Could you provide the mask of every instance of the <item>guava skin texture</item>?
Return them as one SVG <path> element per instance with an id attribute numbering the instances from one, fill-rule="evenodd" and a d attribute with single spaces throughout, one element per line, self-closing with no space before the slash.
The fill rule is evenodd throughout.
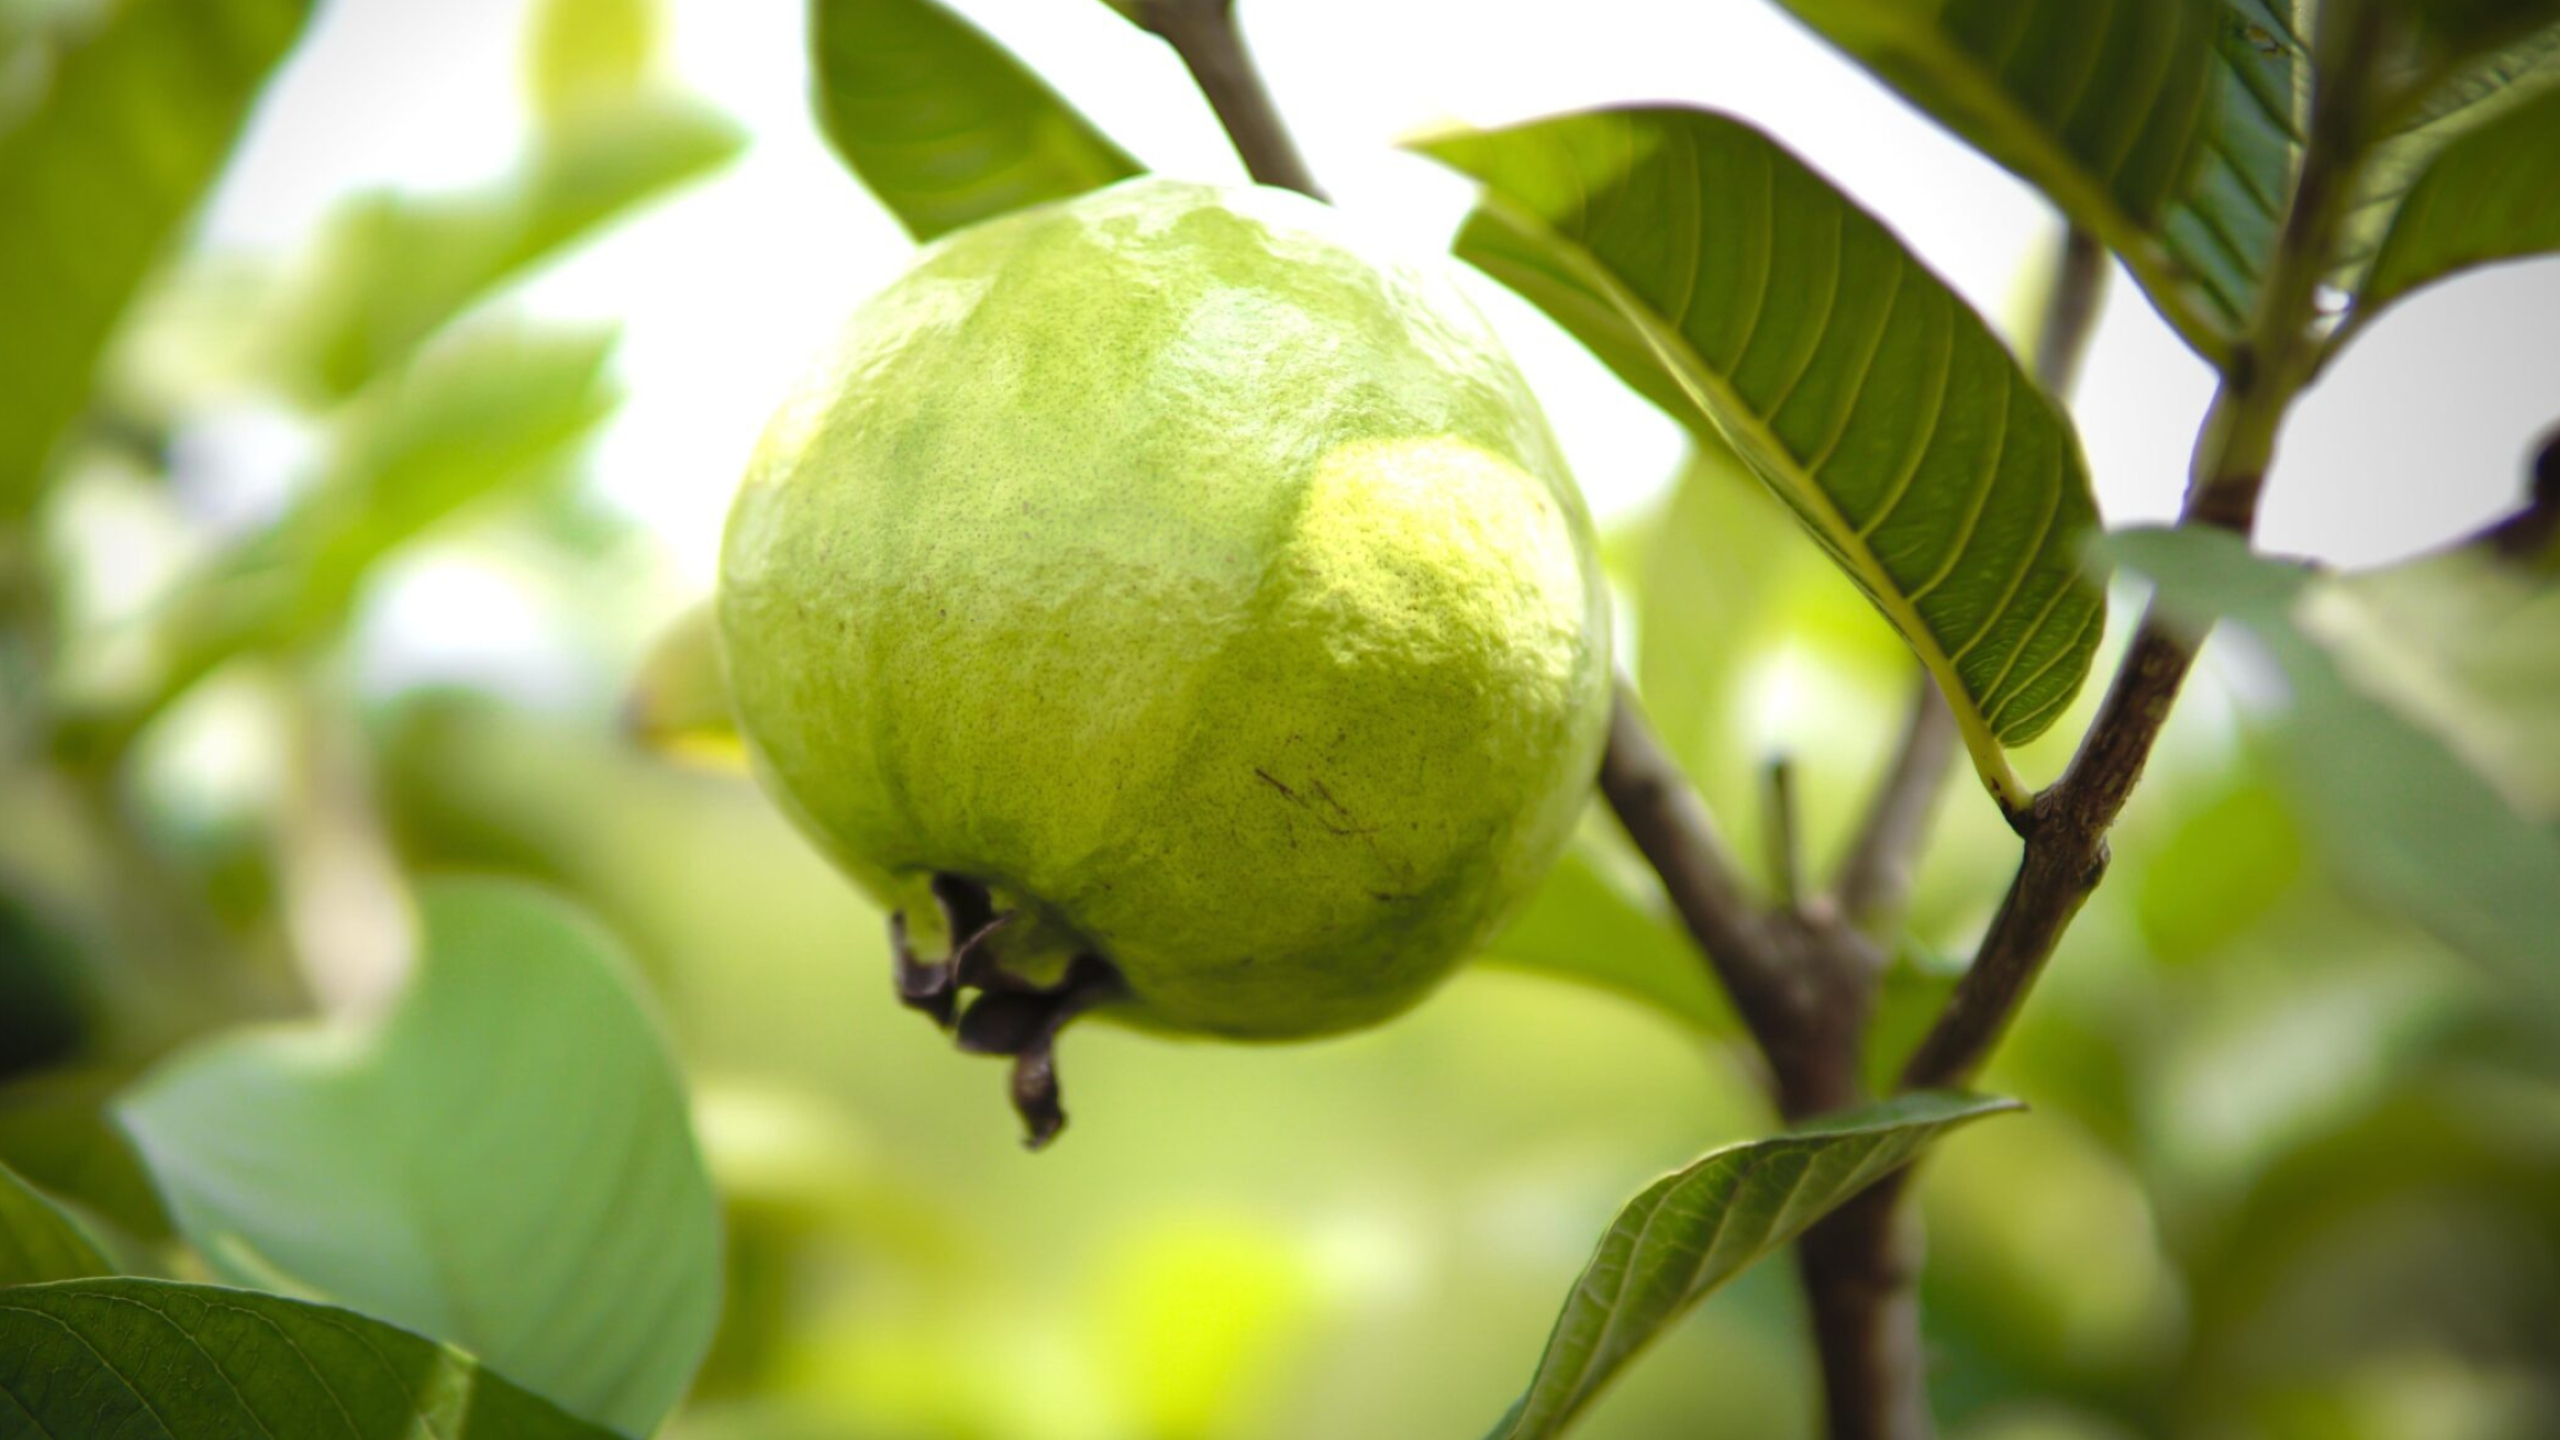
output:
<path id="1" fill-rule="evenodd" d="M 1307 1037 L 1373 1024 L 1412 1005 L 1495 928 L 1552 863 L 1592 785 L 1610 701 L 1607 603 L 1590 522 L 1539 409 L 1497 341 L 1436 261 L 1378 260 L 1341 215 L 1295 194 L 1142 178 L 950 234 L 852 317 L 833 358 L 773 420 L 752 461 L 725 533 L 717 616 L 733 703 L 761 780 L 818 845 L 884 905 L 931 929 L 934 877 L 973 885 L 1003 915 L 1002 984 L 1056 983 L 1077 955 L 1108 962 L 1143 1024 L 1238 1037 Z M 977 936 L 943 890 L 939 928 L 953 948 Z"/>

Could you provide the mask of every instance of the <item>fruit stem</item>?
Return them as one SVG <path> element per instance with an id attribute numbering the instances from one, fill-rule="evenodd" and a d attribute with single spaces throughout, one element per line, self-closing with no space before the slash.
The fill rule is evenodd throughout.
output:
<path id="1" fill-rule="evenodd" d="M 1142 25 L 1168 42 L 1181 59 L 1219 119 L 1254 180 L 1325 200 L 1276 108 L 1233 18 L 1233 0 L 1139 0 L 1137 12 Z"/>

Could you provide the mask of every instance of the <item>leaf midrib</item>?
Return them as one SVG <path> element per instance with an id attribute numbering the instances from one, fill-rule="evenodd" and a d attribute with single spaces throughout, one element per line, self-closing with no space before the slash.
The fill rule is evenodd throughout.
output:
<path id="1" fill-rule="evenodd" d="M 2138 277 L 2145 292 L 2184 338 L 2212 364 L 2225 360 L 2230 337 L 2199 314 L 2185 296 L 2191 278 L 2172 257 L 2153 228 L 2136 223 L 2083 161 L 2059 142 L 2059 128 L 2026 110 L 1976 57 L 1949 41 L 1934 15 L 1924 19 L 1903 8 L 1867 4 L 1861 9 L 1876 19 L 1876 33 L 1897 45 L 1926 71 L 1948 81 L 1958 103 L 1978 114 L 1997 115 L 2011 143 L 2034 153 L 2044 174 L 2027 182 L 2047 191 L 2064 213 L 2087 222 Z M 2139 130 L 2127 152 L 2141 143 Z M 2210 93 L 2201 106 L 2210 109 Z"/>
<path id="2" fill-rule="evenodd" d="M 1691 402 L 1748 462 L 1755 454 L 1787 458 L 1787 499 L 1817 524 L 1829 547 L 1894 624 L 1947 697 L 1970 755 L 2004 809 L 2021 808 L 2033 799 L 1935 634 L 1862 537 L 1803 466 L 1805 462 L 1778 438 L 1770 420 L 1744 401 L 1728 377 L 1712 369 L 1681 334 L 1665 335 L 1652 306 L 1633 294 L 1583 245 L 1511 202 L 1498 187 L 1486 187 L 1478 206 L 1525 235 L 1542 238 L 1581 282 L 1609 300 L 1654 351 L 1656 357 L 1690 395 Z M 1747 435 L 1736 435 L 1716 407 L 1695 392 L 1700 387 L 1711 388 L 1730 410 L 1747 422 Z"/>

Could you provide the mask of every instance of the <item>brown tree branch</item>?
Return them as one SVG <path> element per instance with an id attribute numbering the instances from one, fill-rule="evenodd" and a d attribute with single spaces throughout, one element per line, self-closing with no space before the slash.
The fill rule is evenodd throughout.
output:
<path id="1" fill-rule="evenodd" d="M 1256 182 L 1294 190 L 1320 200 L 1325 199 L 1279 115 L 1234 21 L 1233 0 L 1136 0 L 1139 23 L 1168 42 L 1184 62 Z"/>

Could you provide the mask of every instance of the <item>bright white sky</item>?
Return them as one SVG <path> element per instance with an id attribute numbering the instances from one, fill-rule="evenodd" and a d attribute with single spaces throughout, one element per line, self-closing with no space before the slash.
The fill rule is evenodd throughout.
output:
<path id="1" fill-rule="evenodd" d="M 1987 314 L 2007 309 L 2021 265 L 2050 243 L 2055 221 L 2031 192 L 1929 125 L 1763 0 L 1578 0 L 1572 7 L 1454 0 L 1240 0 L 1250 38 L 1314 168 L 1338 200 L 1430 249 L 1444 248 L 1469 200 L 1464 182 L 1391 146 L 1395 137 L 1451 118 L 1485 125 L 1609 102 L 1678 100 L 1732 110 L 1769 129 L 1877 212 Z M 851 306 L 897 273 L 911 247 L 824 147 L 809 118 L 800 4 L 784 0 L 673 0 L 673 55 L 681 81 L 747 124 L 755 145 L 732 169 L 656 208 L 535 279 L 526 300 L 542 314 L 620 320 L 628 401 L 595 457 L 597 484 L 663 534 L 687 580 L 707 587 L 730 491 L 766 415 Z M 2388 559 L 2465 532 L 2517 500 L 2527 444 L 2560 416 L 2560 261 L 2481 273 L 2418 298 L 2374 327 L 2298 412 L 2264 515 L 2267 544 L 2349 565 Z M 495 175 L 517 151 L 524 119 L 515 60 L 526 0 L 331 0 L 308 45 L 276 87 L 207 223 L 212 243 L 287 247 L 351 188 L 460 188 Z M 1096 0 L 958 0 L 958 7 L 1008 44 L 1153 169 L 1206 179 L 1241 179 L 1240 167 L 1171 53 Z M 2128 285 L 2117 286 L 2077 407 L 2110 523 L 2171 515 L 2209 378 Z M 1477 292 L 1532 378 L 1597 511 L 1619 515 L 1659 493 L 1681 453 L 1677 431 L 1530 309 L 1487 282 Z"/>

